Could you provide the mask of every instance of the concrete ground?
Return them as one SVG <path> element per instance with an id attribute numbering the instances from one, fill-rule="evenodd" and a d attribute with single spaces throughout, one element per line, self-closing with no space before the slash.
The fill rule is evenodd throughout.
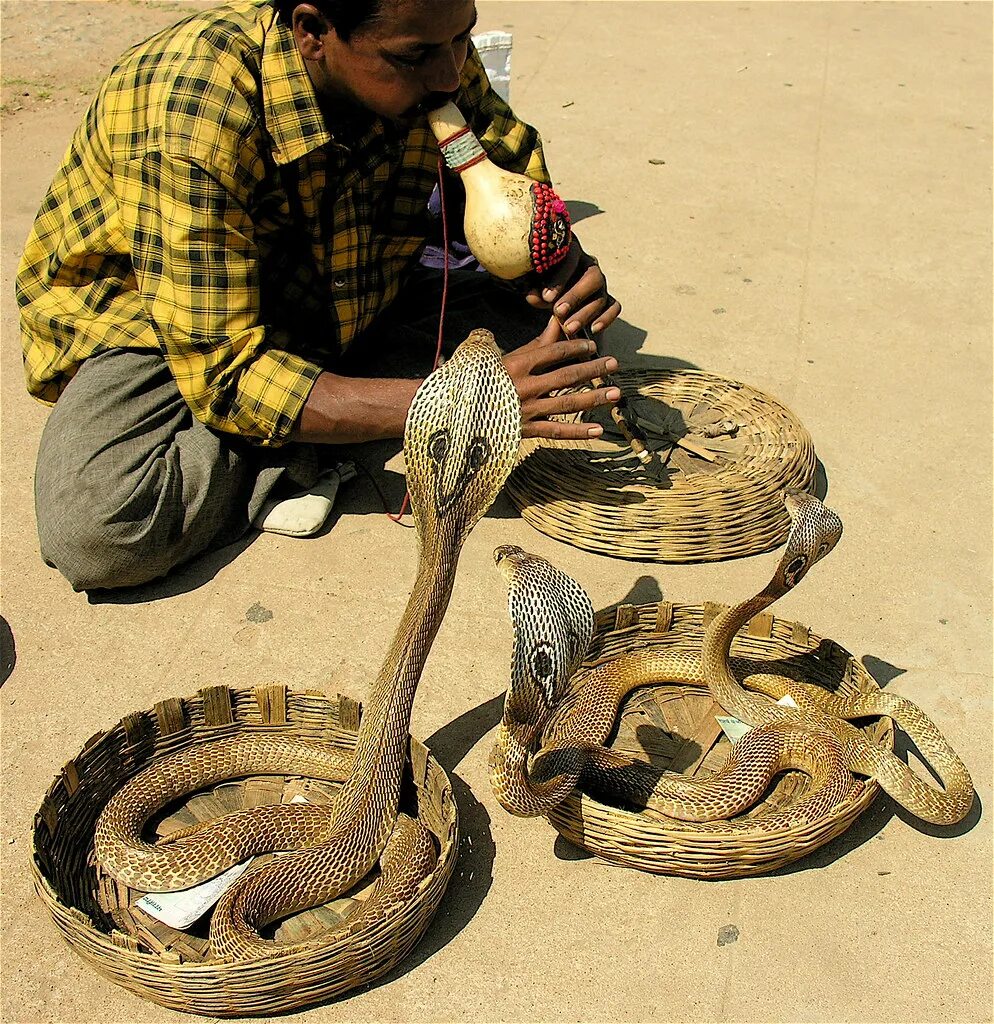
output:
<path id="1" fill-rule="evenodd" d="M 739 600 L 768 577 L 775 555 L 705 566 L 638 565 L 580 552 L 536 533 L 503 501 L 467 543 L 452 604 L 424 675 L 412 727 L 458 781 L 465 836 L 460 863 L 439 915 L 420 947 L 386 982 L 296 1018 L 309 1021 L 991 1021 L 991 978 L 991 5 L 962 3 L 512 3 L 480 0 L 480 29 L 510 27 L 515 34 L 513 105 L 542 130 L 559 192 L 588 212 L 577 233 L 602 262 L 625 311 L 606 344 L 630 365 L 671 358 L 756 385 L 790 405 L 812 433 L 847 534 L 834 554 L 780 609 L 860 656 L 879 680 L 929 711 L 974 772 L 979 802 L 962 828 L 927 828 L 881 797 L 847 835 L 777 876 L 713 884 L 645 875 L 575 856 L 545 822 L 512 819 L 497 806 L 486 781 L 486 759 L 510 655 L 502 584 L 489 562 L 495 544 L 513 542 L 550 557 L 585 584 L 597 608 L 622 600 L 635 584 L 681 601 Z M 309 542 L 266 536 L 193 565 L 165 583 L 102 602 L 75 593 L 38 558 L 31 494 L 34 457 L 46 412 L 23 392 L 13 288 L 16 261 L 36 208 L 89 96 L 120 51 L 192 9 L 185 2 L 3 3 L 3 610 L 17 659 L 3 689 L 3 1021 L 178 1021 L 181 1017 L 105 982 L 64 946 L 30 887 L 31 819 L 51 778 L 88 738 L 129 712 L 218 681 L 239 686 L 275 680 L 362 696 L 396 625 L 414 573 L 414 535 L 387 520 L 368 481 L 350 486 L 332 529 Z M 399 459 L 379 474 L 392 502 L 402 493 Z M 737 941 L 718 944 L 720 929 L 737 927 Z"/>

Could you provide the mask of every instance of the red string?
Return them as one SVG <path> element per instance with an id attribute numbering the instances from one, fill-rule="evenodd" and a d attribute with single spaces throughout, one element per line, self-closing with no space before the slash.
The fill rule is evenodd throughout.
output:
<path id="1" fill-rule="evenodd" d="M 449 240 L 444 188 L 443 160 L 440 154 L 438 161 L 438 182 L 443 234 L 443 283 L 436 350 L 432 370 L 437 369 L 441 361 L 444 332 L 444 324 L 449 278 Z M 386 512 L 387 517 L 396 523 L 400 523 L 408 507 L 410 500 L 410 493 L 408 489 L 405 494 L 399 513 Z"/>

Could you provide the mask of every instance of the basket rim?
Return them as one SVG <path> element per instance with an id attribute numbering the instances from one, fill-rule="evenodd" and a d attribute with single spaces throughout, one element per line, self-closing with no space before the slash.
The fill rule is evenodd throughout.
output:
<path id="1" fill-rule="evenodd" d="M 695 830 L 686 823 L 607 805 L 585 792 L 575 791 L 547 815 L 552 825 L 570 842 L 577 843 L 579 835 L 589 840 L 589 824 L 607 832 L 610 827 L 624 825 L 624 854 L 599 842 L 578 844 L 599 856 L 645 870 L 701 878 L 728 878 L 770 872 L 810 853 L 846 830 L 882 790 L 876 781 L 857 777 L 853 791 L 825 817 L 814 822 L 773 830 L 740 826 L 733 832 Z M 635 605 L 623 603 L 597 612 L 592 650 L 613 637 L 627 641 L 626 648 L 647 646 L 630 641 L 673 636 L 678 630 L 688 637 L 703 633 L 707 617 L 728 606 L 714 602 L 672 602 L 663 600 Z M 756 617 L 737 634 L 761 643 L 779 629 L 791 632 L 791 639 L 811 653 L 829 644 L 832 655 L 846 657 L 846 679 L 862 691 L 882 689 L 863 663 L 835 641 L 793 620 L 766 613 Z M 876 742 L 893 751 L 896 731 L 893 721 L 884 715 L 875 720 Z M 626 649 L 609 656 L 587 657 L 577 674 L 579 679 L 591 666 L 620 657 Z M 720 854 L 741 862 L 741 869 L 704 863 L 706 858 Z M 699 871 L 693 867 L 694 856 L 700 857 Z M 693 688 L 706 695 L 706 686 Z"/>
<path id="2" fill-rule="evenodd" d="M 285 953 L 277 951 L 238 959 L 181 960 L 177 954 L 139 947 L 135 938 L 117 927 L 104 931 L 91 914 L 67 899 L 45 869 L 39 847 L 42 827 L 54 834 L 46 812 L 66 790 L 67 778 L 75 783 L 70 800 L 86 776 L 78 770 L 77 761 L 140 715 L 151 719 L 166 700 L 147 710 L 129 715 L 91 737 L 51 781 L 33 822 L 31 865 L 35 889 L 57 927 L 71 947 L 106 978 L 156 1002 L 176 1008 L 176 1000 L 163 1000 L 162 995 L 186 996 L 183 979 L 227 976 L 230 996 L 248 967 L 295 969 L 306 965 L 312 969 L 352 948 L 357 948 L 397 932 L 397 919 L 430 908 L 422 927 L 412 929 L 418 941 L 430 922 L 450 880 L 459 853 L 459 812 L 452 785 L 443 767 L 421 740 L 411 735 L 407 764 L 413 771 L 415 789 L 420 795 L 429 787 L 437 787 L 441 810 L 437 830 L 417 815 L 435 837 L 439 846 L 436 866 L 419 882 L 413 900 L 388 908 L 384 916 L 360 933 L 351 933 L 345 928 L 317 937 L 307 950 Z M 293 731 L 295 724 L 292 706 L 295 700 L 310 699 L 326 706 L 333 717 L 336 712 L 348 720 L 341 730 L 347 733 L 350 718 L 357 728 L 362 705 L 344 695 L 331 696 L 321 690 L 292 688 L 282 683 L 240 687 L 208 687 L 175 699 L 186 708 L 226 690 L 234 708 L 236 699 L 272 697 L 274 689 L 286 695 L 285 720 L 278 724 L 233 720 L 215 725 L 192 724 L 160 734 L 156 725 L 153 749 L 157 751 L 163 739 L 186 739 L 183 748 L 200 745 L 233 733 L 265 730 L 270 735 L 282 729 Z M 308 1001 L 272 999 L 273 1009 L 300 1007 L 337 995 L 382 975 L 381 971 L 346 987 L 317 993 Z M 117 963 L 120 974 L 130 974 L 128 981 L 96 961 L 97 949 Z M 154 761 L 154 756 L 123 771 L 120 782 Z M 219 1009 L 191 1010 L 218 1016 Z M 162 991 L 165 979 L 173 983 L 168 993 Z M 88 837 L 88 856 L 92 854 L 92 837 Z M 239 1008 L 238 1014 L 256 1012 Z"/>

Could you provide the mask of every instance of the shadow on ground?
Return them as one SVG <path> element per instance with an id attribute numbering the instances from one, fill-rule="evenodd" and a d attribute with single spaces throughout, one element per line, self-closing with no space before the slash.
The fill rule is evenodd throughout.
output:
<path id="1" fill-rule="evenodd" d="M 225 567 L 250 546 L 261 535 L 255 530 L 251 530 L 236 541 L 221 548 L 206 553 L 175 569 L 165 577 L 139 586 L 128 588 L 92 590 L 87 592 L 87 599 L 90 604 L 137 604 L 148 603 L 188 593 L 210 582 Z"/>
<path id="2" fill-rule="evenodd" d="M 12 630 L 6 618 L 0 615 L 0 687 L 4 684 L 11 675 L 16 663 L 16 646 Z"/>

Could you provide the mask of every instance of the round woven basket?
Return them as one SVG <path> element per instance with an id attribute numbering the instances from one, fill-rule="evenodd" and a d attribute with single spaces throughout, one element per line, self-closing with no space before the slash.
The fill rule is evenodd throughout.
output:
<path id="1" fill-rule="evenodd" d="M 816 466 L 814 447 L 806 430 L 787 408 L 750 386 L 694 369 L 618 371 L 614 376 L 657 458 L 655 478 L 633 455 L 606 409 L 581 414 L 584 420 L 604 425 L 604 435 L 595 441 L 526 440 L 522 459 L 507 483 L 508 494 L 526 521 L 543 533 L 588 551 L 639 561 L 706 562 L 760 553 L 784 542 L 790 522 L 781 497 L 784 488 L 811 489 Z M 559 418 L 577 421 L 581 413 Z"/>
<path id="2" fill-rule="evenodd" d="M 852 794 L 829 815 L 811 824 L 774 831 L 745 827 L 729 833 L 696 831 L 685 822 L 611 806 L 578 791 L 551 811 L 548 818 L 567 840 L 605 859 L 650 872 L 706 879 L 725 879 L 766 873 L 797 860 L 844 832 L 880 792 L 877 783 L 858 779 Z M 611 747 L 650 762 L 658 768 L 706 778 L 722 765 L 731 746 L 715 716 L 724 712 L 703 686 L 662 685 L 635 691 L 623 704 Z M 805 626 L 765 614 L 755 617 L 733 642 L 731 663 L 736 679 L 745 680 L 752 673 L 772 673 L 819 685 L 841 694 L 878 689 L 865 667 L 832 640 L 819 638 Z M 625 605 L 598 614 L 594 638 L 586 660 L 573 681 L 577 690 L 593 666 L 633 651 L 649 648 L 676 653 L 699 653 L 705 627 L 725 606 L 716 604 L 692 605 L 663 602 L 638 606 Z M 784 772 L 754 808 L 733 820 L 746 822 L 790 805 L 802 797 L 810 782 L 802 772 Z M 869 740 L 892 751 L 895 731 L 888 717 L 861 726 Z"/>
<path id="3" fill-rule="evenodd" d="M 112 728 L 93 737 L 51 784 L 33 826 L 35 888 L 67 942 L 105 977 L 139 995 L 176 1010 L 221 1017 L 279 1014 L 334 997 L 382 976 L 401 961 L 423 935 L 445 892 L 458 854 L 457 808 L 447 776 L 423 745 L 412 738 L 400 807 L 420 820 L 435 837 L 439 852 L 436 868 L 420 883 L 415 897 L 360 934 L 332 936 L 305 951 L 229 962 L 210 959 L 206 921 L 183 932 L 161 923 L 134 906 L 140 895 L 103 873 L 93 856 L 93 833 L 97 817 L 111 795 L 137 771 L 171 753 L 237 733 L 258 730 L 319 741 L 344 750 L 354 750 L 361 708 L 346 696 L 332 700 L 316 691 L 294 692 L 279 684 L 254 688 L 207 687 L 191 697 L 165 700 L 150 710 L 129 715 Z M 192 796 L 155 823 L 159 835 L 244 807 L 285 802 L 299 795 L 315 804 L 333 799 L 336 784 L 298 778 L 268 776 L 238 780 Z M 273 934 L 277 941 L 291 942 L 319 936 L 337 925 L 376 879 L 373 873 L 343 898 L 286 919 Z"/>

